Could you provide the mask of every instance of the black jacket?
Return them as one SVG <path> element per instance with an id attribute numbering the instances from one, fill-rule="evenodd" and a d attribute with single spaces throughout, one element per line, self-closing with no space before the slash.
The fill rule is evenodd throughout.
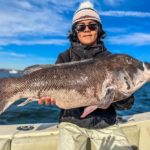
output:
<path id="1" fill-rule="evenodd" d="M 134 97 L 132 96 L 129 98 L 112 104 L 106 109 L 98 109 L 93 112 L 86 117 L 84 118 L 80 118 L 81 114 L 83 113 L 84 107 L 66 110 L 61 110 L 60 120 L 58 121 L 63 122 L 70 122 L 75 124 L 81 127 L 90 128 L 102 128 L 112 125 L 116 122 L 116 113 L 115 109 L 122 110 L 131 108 L 131 105 L 132 107 L 134 101 Z M 95 46 L 90 46 L 92 47 L 86 46 L 84 46 L 78 43 L 72 43 L 71 48 L 64 52 L 59 55 L 56 61 L 56 63 L 62 63 L 74 61 L 78 61 L 83 59 L 96 58 L 100 58 L 105 57 L 111 54 L 109 51 L 107 51 L 103 44 L 104 43 L 100 43 Z"/>

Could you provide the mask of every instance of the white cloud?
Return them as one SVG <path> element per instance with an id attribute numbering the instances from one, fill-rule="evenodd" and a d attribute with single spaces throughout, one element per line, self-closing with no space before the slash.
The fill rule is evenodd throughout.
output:
<path id="1" fill-rule="evenodd" d="M 0 38 L 0 44 L 1 46 L 5 46 L 10 44 L 21 45 L 64 45 L 68 43 L 68 40 L 66 39 L 48 39 L 42 40 L 44 39 L 40 40 L 37 40 L 39 39 L 33 40 L 34 39 L 30 40 L 22 40 L 11 38 Z"/>
<path id="2" fill-rule="evenodd" d="M 117 28 L 113 27 L 111 28 L 106 28 L 106 32 L 119 33 L 126 32 L 128 30 L 124 28 L 119 28 L 115 27 Z"/>
<path id="3" fill-rule="evenodd" d="M 100 15 L 105 16 L 120 17 L 150 17 L 150 13 L 148 12 L 144 12 L 130 11 L 102 11 L 100 14 Z"/>
<path id="4" fill-rule="evenodd" d="M 38 40 L 40 36 L 41 37 L 47 36 L 50 37 L 67 37 L 68 31 L 69 30 L 71 25 L 71 20 L 69 19 L 70 11 L 72 15 L 73 10 L 77 8 L 77 4 L 81 1 L 80 0 L 74 1 L 46 0 L 42 1 L 32 0 L 22 0 L 24 1 L 16 0 L 12 0 L 14 1 L 9 0 L 5 1 L 6 0 L 1 0 L 0 7 L 0 27 L 1 25 L 0 32 L 0 45 L 15 44 L 60 44 L 64 44 L 65 40 L 58 39 L 50 40 Z M 24 38 L 21 39 L 28 39 L 25 37 L 30 37 L 30 41 L 21 40 L 20 36 Z M 60 43 L 55 43 L 58 41 Z"/>
<path id="5" fill-rule="evenodd" d="M 120 4 L 125 1 L 123 0 L 104 0 L 104 2 L 106 5 L 115 6 Z"/>
<path id="6" fill-rule="evenodd" d="M 142 33 L 130 33 L 132 34 L 121 35 L 109 37 L 107 40 L 110 44 L 117 45 L 115 44 L 122 45 L 120 44 L 125 45 L 132 45 L 137 46 L 150 45 L 150 34 Z"/>
<path id="7" fill-rule="evenodd" d="M 9 58 L 8 55 L 5 59 L 5 61 L 3 60 L 3 56 L 0 55 L 0 68 L 15 69 L 21 69 L 21 70 L 29 66 L 31 66 L 37 64 L 54 64 L 54 63 L 56 60 L 56 58 L 49 57 L 49 58 L 37 56 L 35 55 L 25 55 L 27 56 L 23 59 L 22 59 L 18 57 L 14 57 L 10 56 Z"/>
<path id="8" fill-rule="evenodd" d="M 70 28 L 71 24 L 71 18 L 73 14 L 72 13 L 78 8 L 78 4 L 82 1 L 80 0 L 72 1 L 68 0 L 64 1 L 60 0 L 46 0 L 42 1 L 38 0 L 21 0 L 23 1 L 17 0 L 1 0 L 0 5 L 0 27 L 1 25 L 0 32 L 0 45 L 2 46 L 4 45 L 15 44 L 19 45 L 23 44 L 27 45 L 38 44 L 66 44 L 66 40 L 59 39 L 59 37 L 66 37 Z M 107 16 L 118 16 L 125 17 L 123 16 L 145 17 L 150 17 L 150 13 L 126 11 L 102 11 L 101 10 L 100 15 Z M 123 1 L 121 0 L 106 0 L 104 1 L 110 4 L 117 4 Z M 50 37 L 54 36 L 58 38 L 57 39 L 47 40 L 38 40 L 43 37 L 45 36 Z M 98 4 L 94 6 L 96 6 L 101 7 L 96 0 L 91 0 L 94 4 Z M 24 39 L 30 38 L 30 41 Z"/>
<path id="9" fill-rule="evenodd" d="M 4 49 L 0 48 L 0 68 L 19 69 L 23 69 L 27 67 L 28 66 L 30 66 L 35 65 L 35 61 L 38 64 L 53 64 L 55 62 L 56 58 L 50 57 L 51 56 L 47 57 L 44 57 L 32 54 L 25 54 L 13 52 L 11 49 L 11 51 Z"/>
<path id="10" fill-rule="evenodd" d="M 61 3 L 57 4 L 57 6 L 54 5 L 54 4 L 49 7 L 49 3 L 47 3 L 52 1 L 40 1 L 21 1 L 17 0 L 11 1 L 7 0 L 9 1 L 2 1 L 0 5 L 0 26 L 3 28 L 0 28 L 0 36 L 18 36 L 22 34 L 29 35 L 57 35 L 61 35 L 65 36 L 65 34 L 69 28 L 69 22 L 67 18 L 66 18 L 61 14 L 58 12 L 61 10 L 67 9 L 67 4 L 66 7 L 62 7 Z"/>
<path id="11" fill-rule="evenodd" d="M 0 56 L 4 56 L 9 57 L 9 56 L 19 58 L 24 58 L 26 56 L 23 54 L 19 54 L 14 52 L 10 52 L 0 51 Z"/>

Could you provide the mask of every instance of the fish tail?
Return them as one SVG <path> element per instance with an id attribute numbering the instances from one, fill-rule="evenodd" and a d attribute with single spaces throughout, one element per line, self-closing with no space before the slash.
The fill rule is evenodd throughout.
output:
<path id="1" fill-rule="evenodd" d="M 7 80 L 6 78 L 3 79 L 2 77 L 0 80 L 0 113 L 2 113 L 3 112 L 5 107 L 7 104 L 6 100 L 7 102 L 7 96 L 8 94 L 6 90 L 5 91 L 6 86 L 5 82 L 6 84 Z"/>
<path id="2" fill-rule="evenodd" d="M 15 85 L 16 87 L 14 80 L 16 79 L 10 78 L 1 78 L 0 81 L 0 113 L 2 113 L 7 107 L 8 109 L 8 106 L 14 102 L 13 100 Z"/>
<path id="3" fill-rule="evenodd" d="M 0 79 L 0 101 L 2 98 L 3 100 L 5 96 L 3 95 L 6 93 L 6 89 L 5 91 L 6 87 L 7 83 L 6 85 L 7 79 L 6 78 L 2 79 L 4 78 Z"/>

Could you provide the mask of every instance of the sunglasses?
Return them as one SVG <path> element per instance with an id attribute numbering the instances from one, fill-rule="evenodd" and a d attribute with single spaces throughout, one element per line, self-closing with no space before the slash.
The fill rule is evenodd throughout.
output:
<path id="1" fill-rule="evenodd" d="M 87 25 L 83 24 L 78 24 L 75 26 L 75 30 L 78 32 L 83 32 L 86 28 L 87 26 L 89 30 L 94 31 L 98 29 L 98 24 L 96 23 L 91 23 Z"/>

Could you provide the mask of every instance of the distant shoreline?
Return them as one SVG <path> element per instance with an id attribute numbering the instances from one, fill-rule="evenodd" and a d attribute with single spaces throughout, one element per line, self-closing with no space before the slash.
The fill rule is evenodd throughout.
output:
<path id="1" fill-rule="evenodd" d="M 17 71 L 15 72 L 20 73 L 23 72 L 21 70 L 13 69 L 0 69 L 0 73 L 9 73 L 13 71 Z"/>

